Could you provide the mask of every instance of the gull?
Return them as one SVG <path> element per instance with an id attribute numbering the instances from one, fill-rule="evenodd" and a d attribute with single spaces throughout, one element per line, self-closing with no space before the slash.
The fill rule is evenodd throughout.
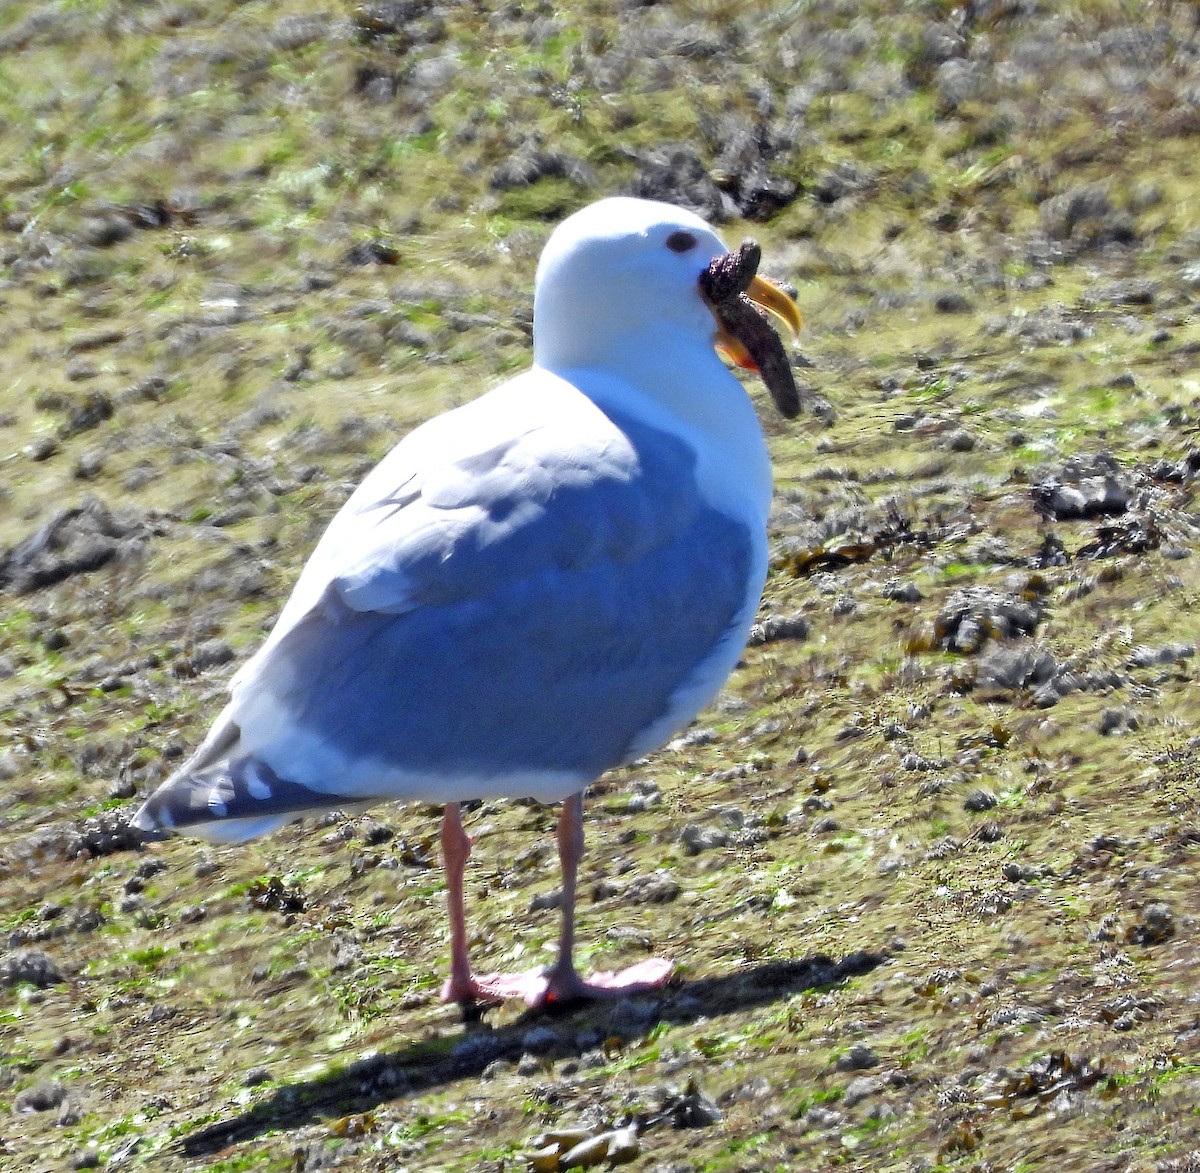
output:
<path id="1" fill-rule="evenodd" d="M 574 964 L 576 887 L 584 845 L 583 792 L 606 771 L 644 757 L 689 723 L 716 694 L 742 653 L 768 570 L 766 523 L 773 488 L 768 453 L 753 403 L 717 352 L 762 375 L 783 415 L 800 410 L 790 365 L 766 314 L 798 333 L 800 313 L 788 294 L 756 274 L 759 253 L 752 241 L 731 252 L 704 219 L 670 204 L 615 196 L 598 201 L 563 220 L 546 243 L 535 278 L 532 368 L 410 432 L 363 480 L 321 537 L 266 641 L 231 680 L 229 701 L 198 750 L 148 798 L 132 821 L 144 832 L 182 832 L 229 844 L 262 835 L 303 814 L 394 800 L 439 803 L 450 929 L 450 971 L 441 998 L 465 1004 L 519 998 L 534 1006 L 659 988 L 670 979 L 672 964 L 654 957 L 619 972 L 581 976 Z M 548 967 L 515 974 L 475 974 L 470 963 L 464 905 L 464 873 L 471 847 L 459 804 L 499 796 L 562 804 L 556 835 L 562 878 L 557 958 Z"/>

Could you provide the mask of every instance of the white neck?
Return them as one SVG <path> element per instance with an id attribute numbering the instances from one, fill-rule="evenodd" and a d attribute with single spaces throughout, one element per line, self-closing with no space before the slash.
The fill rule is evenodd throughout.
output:
<path id="1" fill-rule="evenodd" d="M 713 506 L 753 522 L 761 530 L 769 511 L 772 487 L 770 463 L 763 434 L 752 404 L 744 389 L 719 359 L 709 343 L 699 348 L 689 339 L 672 339 L 660 326 L 648 337 L 624 336 L 620 347 L 607 352 L 603 365 L 566 366 L 537 364 L 575 385 L 602 408 L 634 416 L 648 424 L 681 434 L 697 452 L 697 474 L 701 490 Z"/>

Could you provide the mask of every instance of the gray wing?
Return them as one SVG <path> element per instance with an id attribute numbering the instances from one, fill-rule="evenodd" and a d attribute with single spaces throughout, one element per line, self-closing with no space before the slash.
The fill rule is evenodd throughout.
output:
<path id="1" fill-rule="evenodd" d="M 683 441 L 631 421 L 613 422 L 588 404 L 586 436 L 533 431 L 472 457 L 470 467 L 384 493 L 367 481 L 332 525 L 296 590 L 307 595 L 302 614 L 290 604 L 268 644 L 240 673 L 226 717 L 239 739 L 166 784 L 160 807 L 177 826 L 213 818 L 258 819 L 291 810 L 389 798 L 441 801 L 498 794 L 561 798 L 639 750 L 646 731 L 669 718 L 678 695 L 730 633 L 738 647 L 758 594 L 756 541 L 744 525 L 708 506 L 697 491 L 693 454 Z M 732 663 L 726 653 L 711 693 Z"/>

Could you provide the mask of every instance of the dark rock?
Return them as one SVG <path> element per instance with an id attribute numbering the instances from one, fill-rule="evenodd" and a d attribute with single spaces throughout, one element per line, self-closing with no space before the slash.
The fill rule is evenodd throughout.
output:
<path id="1" fill-rule="evenodd" d="M 862 1101 L 878 1093 L 885 1085 L 883 1080 L 866 1076 L 859 1076 L 849 1081 L 844 1090 L 841 1102 L 847 1107 L 852 1107 Z"/>
<path id="2" fill-rule="evenodd" d="M 694 148 L 684 144 L 669 144 L 643 155 L 639 160 L 636 175 L 626 194 L 682 205 L 714 223 L 730 220 L 738 213 L 736 202 L 718 186 Z"/>
<path id="3" fill-rule="evenodd" d="M 1173 911 L 1168 904 L 1157 902 L 1148 905 L 1143 909 L 1141 920 L 1127 931 L 1126 937 L 1130 943 L 1145 945 L 1159 944 L 1173 937 L 1177 931 Z"/>
<path id="4" fill-rule="evenodd" d="M 388 842 L 394 838 L 396 832 L 390 826 L 372 819 L 365 822 L 361 829 L 361 836 L 365 844 L 373 846 Z"/>
<path id="5" fill-rule="evenodd" d="M 1005 880 L 1013 883 L 1025 881 L 1037 878 L 1040 873 L 1038 869 L 1034 866 L 1010 861 L 1005 863 L 1001 869 L 1001 874 Z"/>
<path id="6" fill-rule="evenodd" d="M 1041 646 L 1015 645 L 997 645 L 990 648 L 981 656 L 977 670 L 976 682 L 978 686 L 1005 689 L 1019 689 L 1047 683 L 1056 679 L 1062 671 L 1060 664 L 1050 651 Z"/>
<path id="7" fill-rule="evenodd" d="M 80 454 L 73 469 L 73 474 L 76 479 L 87 481 L 92 480 L 99 476 L 103 470 L 106 462 L 106 453 L 98 449 L 89 449 Z"/>
<path id="8" fill-rule="evenodd" d="M 1128 1026 L 1118 1025 L 1123 1022 L 1129 1025 L 1150 1020 L 1158 1016 L 1164 1005 L 1162 999 L 1153 995 L 1131 991 L 1106 1000 L 1097 1007 L 1099 1020 L 1112 1024 L 1117 1029 L 1128 1029 Z"/>
<path id="9" fill-rule="evenodd" d="M 0 985 L 11 986 L 27 982 L 40 989 L 61 983 L 65 980 L 57 965 L 49 955 L 40 949 L 19 949 L 0 958 Z"/>
<path id="10" fill-rule="evenodd" d="M 928 85 L 938 68 L 947 62 L 963 57 L 967 50 L 967 41 L 962 28 L 955 21 L 929 21 L 923 27 L 919 37 L 910 45 L 905 61 L 905 76 L 912 84 L 920 86 Z"/>
<path id="11" fill-rule="evenodd" d="M 1042 229 L 1050 240 L 1076 245 L 1075 249 L 1095 247 L 1111 242 L 1129 243 L 1137 238 L 1133 219 L 1127 212 L 1114 210 L 1104 186 L 1090 183 L 1073 187 L 1044 201 L 1038 211 Z"/>
<path id="12" fill-rule="evenodd" d="M 376 2 L 356 5 L 353 9 L 353 19 L 358 33 L 365 38 L 374 38 L 408 33 L 413 22 L 425 16 L 433 6 L 432 0 L 376 0 Z"/>
<path id="13" fill-rule="evenodd" d="M 1178 462 L 1163 458 L 1152 463 L 1146 471 L 1150 479 L 1161 482 L 1182 484 L 1190 482 L 1200 470 L 1200 450 L 1194 450 Z"/>
<path id="14" fill-rule="evenodd" d="M 246 893 L 247 903 L 258 910 L 290 913 L 304 911 L 307 906 L 307 902 L 303 892 L 298 887 L 288 888 L 280 876 L 276 875 L 265 879 L 258 879 L 252 882 Z"/>
<path id="15" fill-rule="evenodd" d="M 536 137 L 531 137 L 494 170 L 490 178 L 490 185 L 494 190 L 503 191 L 534 184 L 543 179 L 565 179 L 581 189 L 591 189 L 599 183 L 596 175 L 583 161 L 558 151 L 545 148 Z"/>
<path id="16" fill-rule="evenodd" d="M 924 597 L 919 587 L 913 582 L 902 583 L 897 579 L 890 579 L 883 587 L 880 592 L 883 598 L 898 602 L 914 603 L 919 601 Z"/>
<path id="17" fill-rule="evenodd" d="M 774 168 L 790 144 L 788 136 L 776 132 L 766 117 L 751 121 L 741 116 L 729 114 L 716 120 L 705 134 L 717 151 L 712 171 L 714 182 L 732 197 L 741 215 L 748 220 L 766 220 L 795 200 L 799 192 L 799 184 Z"/>
<path id="18" fill-rule="evenodd" d="M 1078 482 L 1065 484 L 1054 478 L 1048 478 L 1033 485 L 1030 490 L 1037 513 L 1058 520 L 1082 519 L 1125 512 L 1131 496 L 1129 487 L 1112 476 L 1086 478 Z"/>
<path id="19" fill-rule="evenodd" d="M 69 381 L 76 382 L 83 382 L 96 378 L 100 372 L 99 368 L 94 364 L 84 359 L 76 358 L 67 365 L 66 376 Z"/>
<path id="20" fill-rule="evenodd" d="M 831 205 L 847 197 L 870 191 L 875 186 L 876 174 L 872 171 L 866 170 L 851 162 L 843 162 L 818 176 L 812 188 L 812 194 L 820 204 Z"/>
<path id="21" fill-rule="evenodd" d="M 638 904 L 662 904 L 672 902 L 680 895 L 682 890 L 680 884 L 667 872 L 660 871 L 647 876 L 641 876 L 630 882 L 624 893 L 624 900 L 629 903 Z"/>
<path id="22" fill-rule="evenodd" d="M 1195 645 L 1179 643 L 1152 648 L 1141 646 L 1134 648 L 1129 657 L 1129 665 L 1138 669 L 1157 665 L 1168 665 L 1183 659 L 1192 658 L 1196 653 Z"/>
<path id="23" fill-rule="evenodd" d="M 285 51 L 293 51 L 322 40 L 329 39 L 332 33 L 330 17 L 298 13 L 284 16 L 278 20 L 270 36 L 270 41 L 275 48 Z"/>
<path id="24" fill-rule="evenodd" d="M 84 335 L 77 336 L 65 349 L 68 356 L 103 348 L 121 342 L 127 336 L 125 330 L 111 328 Z"/>
<path id="25" fill-rule="evenodd" d="M 843 1071 L 865 1070 L 879 1065 L 879 1056 L 869 1045 L 862 1043 L 856 1043 L 835 1062 L 835 1070 Z"/>
<path id="26" fill-rule="evenodd" d="M 394 100 L 397 92 L 397 78 L 394 71 L 381 71 L 370 65 L 360 65 L 356 68 L 352 88 L 353 93 L 376 105 L 386 105 Z"/>
<path id="27" fill-rule="evenodd" d="M 958 57 L 944 61 L 937 67 L 932 81 L 936 92 L 938 111 L 948 113 L 954 112 L 962 103 L 978 98 L 992 80 L 990 66 L 985 62 Z"/>
<path id="28" fill-rule="evenodd" d="M 806 638 L 809 633 L 809 623 L 800 611 L 786 616 L 770 616 L 752 626 L 747 642 L 750 647 L 783 640 L 798 640 Z"/>
<path id="29" fill-rule="evenodd" d="M 413 67 L 408 80 L 415 93 L 420 94 L 427 102 L 431 101 L 434 95 L 444 93 L 451 89 L 462 67 L 459 55 L 452 51 L 447 53 L 419 60 Z"/>
<path id="30" fill-rule="evenodd" d="M 55 438 L 48 436 L 42 436 L 32 441 L 25 449 L 26 455 L 35 462 L 43 462 L 56 454 L 61 447 Z"/>
<path id="31" fill-rule="evenodd" d="M 1092 837 L 1087 843 L 1087 850 L 1093 854 L 1108 853 L 1123 853 L 1132 851 L 1138 847 L 1138 840 L 1107 833 L 1102 833 Z"/>
<path id="32" fill-rule="evenodd" d="M 149 376 L 140 380 L 125 390 L 121 395 L 122 401 L 133 401 L 142 400 L 152 402 L 158 402 L 168 389 L 168 383 L 166 379 L 160 376 Z"/>
<path id="33" fill-rule="evenodd" d="M 998 592 L 986 587 L 973 587 L 959 589 L 951 596 L 935 620 L 935 638 L 939 645 L 950 650 L 969 652 L 978 651 L 988 639 L 1032 635 L 1042 617 L 1039 604 L 1029 602 L 1016 595 Z"/>
<path id="34" fill-rule="evenodd" d="M 937 293 L 934 298 L 934 307 L 938 313 L 951 314 L 970 313 L 974 307 L 971 302 L 961 291 L 953 290 L 948 290 Z"/>
<path id="35" fill-rule="evenodd" d="M 723 1114 L 716 1102 L 701 1090 L 693 1079 L 682 1093 L 668 1094 L 660 1110 L 656 1115 L 660 1119 L 668 1120 L 675 1129 L 703 1128 L 720 1122 L 723 1118 Z"/>
<path id="36" fill-rule="evenodd" d="M 17 1094 L 13 1102 L 14 1109 L 21 1113 L 34 1113 L 46 1111 L 62 1105 L 67 1098 L 67 1090 L 64 1085 L 56 1080 L 45 1080 Z"/>
<path id="37" fill-rule="evenodd" d="M 144 835 L 130 825 L 131 812 L 109 811 L 86 820 L 71 831 L 64 849 L 65 858 L 72 859 L 83 856 L 88 858 L 101 856 L 120 851 L 140 849 L 145 840 Z"/>
<path id="38" fill-rule="evenodd" d="M 970 813 L 981 813 L 995 807 L 998 803 L 997 797 L 989 791 L 981 789 L 973 790 L 964 800 L 963 809 Z"/>
<path id="39" fill-rule="evenodd" d="M 71 932 L 82 934 L 92 932 L 106 923 L 105 918 L 99 909 L 88 907 L 79 907 L 72 911 L 68 920 L 68 927 Z"/>
<path id="40" fill-rule="evenodd" d="M 1105 189 L 1097 184 L 1082 184 L 1047 199 L 1040 205 L 1039 214 L 1043 229 L 1052 239 L 1067 240 L 1080 224 L 1088 220 L 1096 221 L 1112 212 L 1112 207 Z"/>
<path id="41" fill-rule="evenodd" d="M 395 246 L 384 240 L 373 239 L 357 243 L 347 250 L 343 259 L 348 264 L 356 266 L 381 265 L 395 265 L 399 263 L 401 253 Z"/>
<path id="42" fill-rule="evenodd" d="M 1165 535 L 1156 514 L 1149 511 L 1132 513 L 1113 521 L 1098 524 L 1094 539 L 1079 548 L 1077 555 L 1082 558 L 1105 558 L 1128 554 L 1138 554 L 1157 549 L 1162 545 Z"/>
<path id="43" fill-rule="evenodd" d="M 535 913 L 540 911 L 553 910 L 560 908 L 562 904 L 563 893 L 560 889 L 547 893 L 537 893 L 531 898 L 528 908 L 529 913 Z"/>
<path id="44" fill-rule="evenodd" d="M 162 860 L 156 857 L 150 857 L 141 861 L 135 869 L 134 873 L 135 877 L 144 880 L 159 874 L 167 869 L 167 864 Z"/>
<path id="45" fill-rule="evenodd" d="M 953 452 L 969 452 L 974 450 L 977 445 L 976 436 L 968 429 L 959 427 L 951 430 L 942 438 L 939 446 Z"/>
<path id="46" fill-rule="evenodd" d="M 225 664 L 234 659 L 234 650 L 223 640 L 214 638 L 203 641 L 195 647 L 191 655 L 191 661 L 197 671 L 204 671 L 210 668 Z"/>
<path id="47" fill-rule="evenodd" d="M 120 215 L 105 215 L 86 222 L 80 234 L 81 243 L 97 248 L 108 248 L 131 237 L 134 232 L 134 225 Z"/>
<path id="48" fill-rule="evenodd" d="M 694 855 L 713 848 L 727 846 L 731 839 L 731 834 L 727 829 L 712 827 L 702 827 L 696 824 L 686 824 L 679 834 L 679 841 L 687 855 Z"/>
<path id="49" fill-rule="evenodd" d="M 65 439 L 96 427 L 114 416 L 114 406 L 110 397 L 102 391 L 93 390 L 81 401 L 71 403 L 69 407 L 69 417 L 59 430 L 60 437 Z"/>
<path id="50" fill-rule="evenodd" d="M 1099 732 L 1104 736 L 1110 736 L 1114 734 L 1121 734 L 1135 730 L 1140 727 L 1140 722 L 1136 715 L 1127 708 L 1107 708 L 1102 712 L 1099 724 Z"/>
<path id="51" fill-rule="evenodd" d="M 744 1103 L 768 1100 L 774 1094 L 774 1090 L 769 1080 L 764 1076 L 760 1075 L 722 1095 L 721 1104 Z"/>
<path id="52" fill-rule="evenodd" d="M 1107 1074 L 1099 1064 L 1094 1065 L 1086 1058 L 1076 1058 L 1064 1052 L 1053 1052 L 1037 1059 L 1021 1072 L 1009 1072 L 1002 1069 L 992 1079 L 994 1086 L 988 1098 L 1013 1108 L 1021 1100 L 1048 1101 L 1068 1093 L 1091 1089 Z M 1030 1025 L 1044 1020 L 1044 1015 L 1031 1007 L 1009 1007 L 994 1015 L 989 1025 Z"/>
<path id="53" fill-rule="evenodd" d="M 362 961 L 365 955 L 364 949 L 358 942 L 344 936 L 338 938 L 334 946 L 331 968 L 332 972 L 344 972 L 357 967 Z"/>
<path id="54" fill-rule="evenodd" d="M 113 513 L 99 498 L 87 497 L 81 505 L 61 510 L 32 535 L 0 555 L 0 589 L 9 589 L 17 593 L 27 593 L 77 574 L 97 569 L 116 557 L 126 544 L 145 534 L 146 528 L 142 520 L 130 512 Z"/>
<path id="55" fill-rule="evenodd" d="M 831 612 L 834 617 L 843 617 L 853 614 L 857 611 L 858 607 L 856 600 L 851 596 L 847 594 L 841 594 L 835 599 Z"/>
<path id="56" fill-rule="evenodd" d="M 1088 292 L 1085 301 L 1112 306 L 1152 306 L 1157 294 L 1157 285 L 1151 280 L 1132 278 L 1119 281 Z"/>
<path id="57" fill-rule="evenodd" d="M 1086 318 L 1083 311 L 1060 305 L 1051 305 L 1038 308 L 1000 325 L 997 332 L 1004 331 L 1016 338 L 1036 346 L 1046 346 L 1077 343 L 1091 337 L 1094 333 L 1094 327 Z"/>
<path id="58" fill-rule="evenodd" d="M 535 1026 L 523 1034 L 521 1040 L 521 1046 L 525 1054 L 546 1054 L 558 1046 L 561 1040 L 557 1032 L 545 1026 Z"/>

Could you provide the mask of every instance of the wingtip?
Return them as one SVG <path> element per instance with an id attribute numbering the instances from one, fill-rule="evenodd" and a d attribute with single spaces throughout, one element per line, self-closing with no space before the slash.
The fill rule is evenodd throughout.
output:
<path id="1" fill-rule="evenodd" d="M 163 829 L 156 826 L 149 826 L 131 823 L 131 828 L 136 831 L 142 844 L 160 843 L 176 837 L 176 832 Z"/>
<path id="2" fill-rule="evenodd" d="M 129 826 L 149 838 L 164 839 L 174 834 L 174 821 L 166 805 L 160 798 L 161 789 L 144 802 L 130 821 Z"/>
<path id="3" fill-rule="evenodd" d="M 238 843 L 267 833 L 308 811 L 346 805 L 327 795 L 281 778 L 270 766 L 250 755 L 223 760 L 200 770 L 182 769 L 169 779 L 144 802 L 131 821 L 131 826 L 151 839 L 164 839 L 180 833 L 218 843 Z"/>

